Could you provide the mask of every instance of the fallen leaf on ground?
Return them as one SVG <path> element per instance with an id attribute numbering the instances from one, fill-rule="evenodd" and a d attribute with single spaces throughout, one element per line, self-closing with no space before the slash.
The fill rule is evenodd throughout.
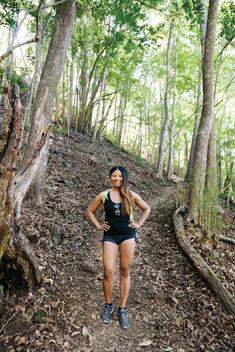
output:
<path id="1" fill-rule="evenodd" d="M 139 344 L 140 347 L 145 347 L 149 346 L 154 342 L 150 340 L 144 340 L 140 343 Z"/>

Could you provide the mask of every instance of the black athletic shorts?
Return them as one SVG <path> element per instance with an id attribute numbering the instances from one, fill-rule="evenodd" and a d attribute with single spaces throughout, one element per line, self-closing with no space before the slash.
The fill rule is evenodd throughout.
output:
<path id="1" fill-rule="evenodd" d="M 102 243 L 104 243 L 106 241 L 114 243 L 118 245 L 120 245 L 123 241 L 128 240 L 133 238 L 137 242 L 136 232 L 133 232 L 125 235 L 116 234 L 112 234 L 106 233 L 104 232 Z"/>

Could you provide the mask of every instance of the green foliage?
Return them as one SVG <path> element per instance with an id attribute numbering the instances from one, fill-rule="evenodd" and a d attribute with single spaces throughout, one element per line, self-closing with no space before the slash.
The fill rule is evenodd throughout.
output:
<path id="1" fill-rule="evenodd" d="M 187 20 L 191 22 L 192 25 L 201 23 L 200 22 L 202 8 L 202 5 L 200 0 L 181 0 L 183 9 L 184 9 Z"/>
<path id="2" fill-rule="evenodd" d="M 206 238 L 210 238 L 214 235 L 218 234 L 222 231 L 225 226 L 225 224 L 221 214 L 220 213 L 218 207 L 217 198 L 218 200 L 218 192 L 213 189 L 211 189 L 207 188 L 205 191 L 203 204 L 203 208 L 202 208 L 200 217 L 201 217 L 200 223 L 201 223 L 205 230 Z"/>
<path id="3" fill-rule="evenodd" d="M 23 95 L 27 93 L 29 89 L 29 86 L 26 80 L 25 79 L 25 74 L 20 74 L 13 70 L 10 78 L 8 78 L 11 87 L 12 86 L 15 84 L 16 84 L 19 86 L 20 90 L 20 94 Z M 0 68 L 0 80 L 3 75 L 3 68 Z M 1 86 L 1 90 L 2 92 L 2 88 Z"/>
<path id="4" fill-rule="evenodd" d="M 54 124 L 53 127 L 53 132 L 57 135 L 61 137 L 63 137 L 67 136 L 67 126 L 64 124 L 62 124 L 58 122 Z"/>
<path id="5" fill-rule="evenodd" d="M 224 39 L 229 42 L 230 41 L 235 37 L 235 5 L 234 1 L 226 1 L 222 6 L 220 14 L 220 18 L 219 20 L 221 24 L 222 27 L 220 32 L 220 36 Z"/>
<path id="6" fill-rule="evenodd" d="M 148 164 L 145 158 L 144 158 L 139 155 L 134 155 L 134 157 L 138 164 L 144 167 L 147 167 L 148 165 Z"/>
<path id="7" fill-rule="evenodd" d="M 16 25 L 17 17 L 17 16 L 22 9 L 26 9 L 30 8 L 31 5 L 32 7 L 32 2 L 28 0 L 1 0 L 0 5 L 0 25 L 7 26 L 12 28 Z"/>

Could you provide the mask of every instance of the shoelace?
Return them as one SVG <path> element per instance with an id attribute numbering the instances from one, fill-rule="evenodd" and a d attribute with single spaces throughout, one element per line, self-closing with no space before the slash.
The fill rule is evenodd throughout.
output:
<path id="1" fill-rule="evenodd" d="M 123 318 L 128 319 L 128 314 L 126 310 L 125 309 L 121 309 L 123 310 L 120 310 L 120 313 L 125 317 Z"/>
<path id="2" fill-rule="evenodd" d="M 107 313 L 111 311 L 112 310 L 112 306 L 106 305 L 105 304 L 104 312 Z"/>

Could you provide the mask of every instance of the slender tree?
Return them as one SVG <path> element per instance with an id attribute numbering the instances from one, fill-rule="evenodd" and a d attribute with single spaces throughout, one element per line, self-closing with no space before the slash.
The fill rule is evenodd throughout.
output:
<path id="1" fill-rule="evenodd" d="M 161 136 L 159 144 L 158 162 L 157 169 L 157 175 L 158 177 L 162 177 L 163 171 L 163 164 L 165 148 L 167 132 L 169 123 L 169 119 L 170 99 L 170 76 L 171 64 L 170 59 L 172 43 L 173 35 L 174 21 L 172 21 L 170 25 L 169 35 L 168 40 L 167 48 L 166 61 L 166 84 L 164 102 L 165 110 L 165 114 L 163 123 L 161 131 Z"/>
<path id="2" fill-rule="evenodd" d="M 205 53 L 202 67 L 203 75 L 203 105 L 199 128 L 196 142 L 193 169 L 192 181 L 190 184 L 188 204 L 189 210 L 189 218 L 197 222 L 199 221 L 199 216 L 203 205 L 203 201 L 205 185 L 206 168 L 207 160 L 207 154 L 209 138 L 213 121 L 214 95 L 214 52 L 216 33 L 216 31 L 218 0 L 210 0 L 209 4 L 207 20 L 207 25 L 205 45 Z"/>

